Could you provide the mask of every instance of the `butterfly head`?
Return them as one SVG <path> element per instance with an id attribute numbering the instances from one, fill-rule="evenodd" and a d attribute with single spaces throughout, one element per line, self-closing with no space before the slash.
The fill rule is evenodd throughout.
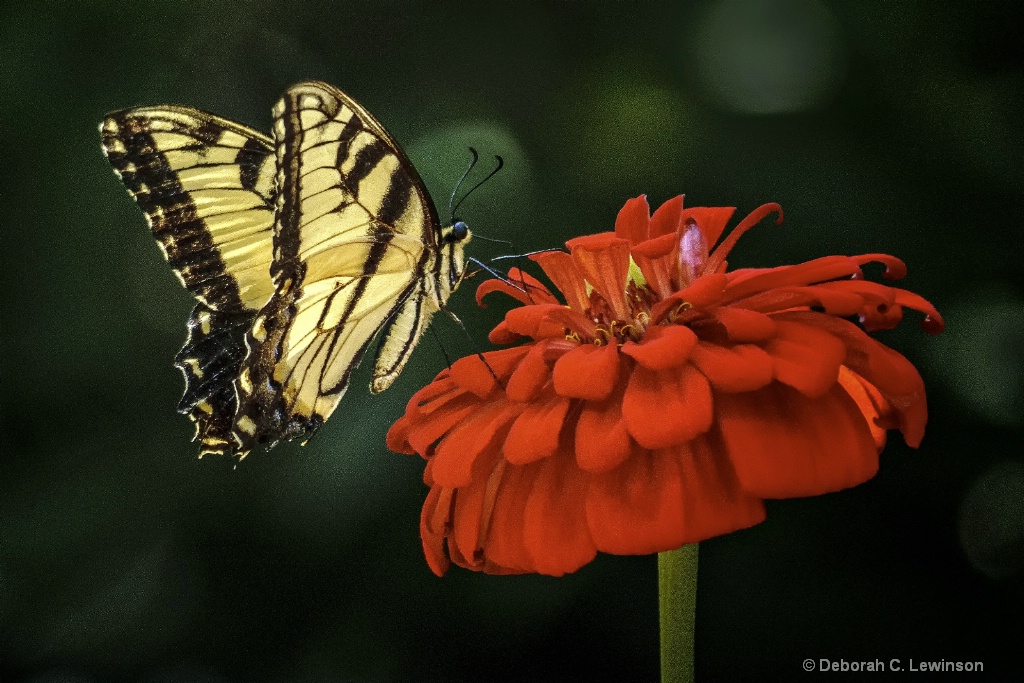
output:
<path id="1" fill-rule="evenodd" d="M 471 238 L 472 234 L 467 224 L 461 220 L 454 220 L 452 224 L 442 229 L 440 243 L 442 278 L 452 292 L 456 289 L 465 275 L 465 263 L 464 248 Z"/>

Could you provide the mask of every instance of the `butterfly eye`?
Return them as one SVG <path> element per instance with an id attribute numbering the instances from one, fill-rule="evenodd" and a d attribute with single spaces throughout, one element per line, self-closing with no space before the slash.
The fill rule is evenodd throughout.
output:
<path id="1" fill-rule="evenodd" d="M 451 236 L 452 241 L 460 241 L 465 239 L 468 235 L 469 229 L 465 222 L 459 220 L 454 223 L 452 227 Z"/>

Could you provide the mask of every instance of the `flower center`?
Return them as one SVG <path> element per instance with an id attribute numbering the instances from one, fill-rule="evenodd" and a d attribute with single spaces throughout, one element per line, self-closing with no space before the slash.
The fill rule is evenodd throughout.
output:
<path id="1" fill-rule="evenodd" d="M 591 293 L 589 314 L 595 325 L 593 334 L 582 335 L 579 331 L 566 328 L 566 338 L 582 343 L 592 343 L 598 346 L 614 343 L 621 347 L 627 341 L 640 342 L 651 321 L 651 307 L 658 301 L 658 297 L 648 285 L 639 285 L 632 280 L 627 284 L 626 297 L 630 318 L 623 319 L 614 315 L 610 307 L 600 295 L 595 292 Z"/>

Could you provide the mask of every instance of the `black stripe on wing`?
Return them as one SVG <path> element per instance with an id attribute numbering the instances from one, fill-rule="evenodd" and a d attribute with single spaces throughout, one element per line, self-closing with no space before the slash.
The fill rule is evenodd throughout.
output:
<path id="1" fill-rule="evenodd" d="M 108 117 L 101 130 L 103 148 L 113 168 L 147 217 L 153 234 L 162 247 L 168 261 L 189 291 L 213 308 L 224 311 L 236 311 L 244 308 L 236 280 L 230 275 L 198 208 L 179 180 L 178 174 L 182 169 L 175 169 L 156 143 L 148 116 L 134 116 L 129 112 L 119 112 Z M 241 176 L 243 185 L 248 180 L 255 187 L 255 178 L 262 162 L 273 152 L 259 141 L 251 140 L 237 154 L 245 162 Z M 196 143 L 186 148 L 200 150 L 215 143 L 225 129 L 214 121 L 204 121 L 201 125 L 173 132 L 195 138 Z"/>
<path id="2" fill-rule="evenodd" d="M 202 444 L 200 455 L 207 453 L 225 454 L 233 451 L 234 441 L 231 436 L 237 405 L 233 383 L 246 354 L 245 335 L 251 326 L 256 313 L 250 310 L 230 311 L 216 311 L 200 303 L 193 310 L 188 323 L 188 338 L 175 359 L 175 364 L 185 375 L 186 389 L 177 410 L 189 416 L 196 424 L 196 437 Z"/>

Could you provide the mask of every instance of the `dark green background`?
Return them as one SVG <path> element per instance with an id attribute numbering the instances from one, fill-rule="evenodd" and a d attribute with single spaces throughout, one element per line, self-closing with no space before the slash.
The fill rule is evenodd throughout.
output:
<path id="1" fill-rule="evenodd" d="M 0 12 L 0 253 L 2 257 L 2 406 L 0 420 L 0 681 L 490 681 L 655 680 L 658 671 L 655 557 L 603 557 L 567 578 L 483 576 L 456 569 L 440 580 L 427 571 L 418 543 L 421 461 L 386 452 L 382 437 L 413 391 L 445 365 L 439 345 L 428 337 L 392 390 L 370 398 L 365 368 L 339 410 L 307 448 L 290 443 L 242 462 L 196 458 L 189 421 L 173 412 L 183 384 L 172 364 L 190 305 L 99 150 L 97 126 L 106 111 L 143 104 L 187 103 L 268 131 L 270 109 L 285 87 L 304 78 L 327 79 L 363 102 L 407 148 L 437 198 L 445 198 L 465 163 L 467 144 L 507 158 L 507 169 L 465 204 L 461 213 L 479 234 L 511 240 L 518 251 L 553 246 L 576 234 L 608 230 L 624 199 L 646 192 L 655 204 L 684 191 L 691 205 L 737 205 L 741 214 L 766 201 L 780 201 L 788 214 L 783 227 L 761 226 L 745 238 L 730 260 L 737 266 L 769 266 L 835 253 L 887 252 L 909 262 L 907 285 L 947 313 L 949 330 L 936 339 L 918 330 L 915 317 L 883 338 L 919 365 L 929 387 L 930 427 L 921 449 L 912 452 L 894 435 L 875 480 L 853 490 L 812 499 L 771 503 L 767 523 L 702 545 L 696 673 L 706 680 L 816 678 L 800 671 L 803 658 L 982 660 L 989 678 L 1023 678 L 1024 463 L 1021 459 L 1024 334 L 1021 250 L 1024 71 L 1021 3 L 716 1 L 678 3 L 272 2 L 166 2 L 4 3 Z M 478 342 L 443 318 L 434 327 L 452 357 L 477 349 L 505 306 L 496 296 L 487 312 L 474 307 L 469 286 L 451 302 Z M 470 252 L 485 259 L 512 249 L 476 240 Z"/>

